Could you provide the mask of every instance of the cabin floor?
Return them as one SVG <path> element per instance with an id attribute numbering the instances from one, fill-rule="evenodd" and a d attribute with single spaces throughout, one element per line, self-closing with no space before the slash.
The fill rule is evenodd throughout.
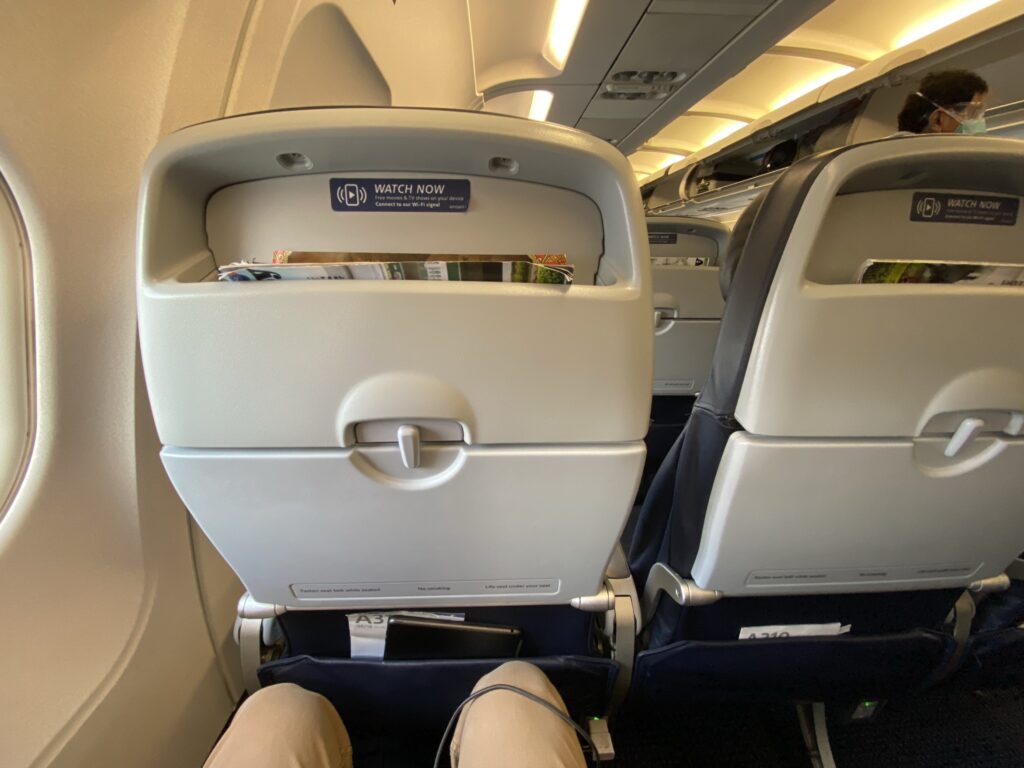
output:
<path id="1" fill-rule="evenodd" d="M 976 692 L 951 687 L 889 702 L 871 722 L 844 724 L 839 712 L 831 713 L 829 730 L 837 768 L 1016 768 L 1024 765 L 1024 688 Z M 620 716 L 613 731 L 618 758 L 605 768 L 809 768 L 812 764 L 806 752 L 794 707 L 780 704 L 695 702 L 668 713 Z M 405 738 L 374 744 L 356 744 L 356 768 L 417 768 L 431 764 L 437 745 L 433 734 L 405 734 Z"/>
<path id="2" fill-rule="evenodd" d="M 1010 768 L 1024 765 L 1024 688 L 978 691 L 939 687 L 923 695 L 889 702 L 874 722 L 862 725 L 830 727 L 833 750 L 838 768 L 875 768 L 879 766 L 906 766 L 910 768 Z"/>
<path id="3" fill-rule="evenodd" d="M 688 768 L 693 765 L 708 768 L 722 766 L 736 767 L 809 768 L 795 707 L 780 705 L 694 702 L 670 712 L 625 714 L 616 722 L 613 733 L 617 757 L 614 762 L 602 764 L 611 768 Z"/>
<path id="4" fill-rule="evenodd" d="M 829 729 L 836 768 L 1018 768 L 1024 764 L 1024 689 L 976 691 L 942 687 L 916 696 L 890 701 L 872 721 L 848 724 L 835 712 L 830 717 Z M 812 764 L 807 756 L 794 707 L 779 705 L 694 703 L 668 715 L 640 718 L 622 717 L 613 734 L 619 758 L 608 768 L 671 768 L 748 767 L 807 768 Z"/>

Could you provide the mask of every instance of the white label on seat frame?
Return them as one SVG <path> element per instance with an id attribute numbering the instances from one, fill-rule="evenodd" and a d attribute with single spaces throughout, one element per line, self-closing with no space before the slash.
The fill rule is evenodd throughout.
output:
<path id="1" fill-rule="evenodd" d="M 832 623 L 812 624 L 774 625 L 742 627 L 739 632 L 739 639 L 772 639 L 794 637 L 829 636 L 836 636 L 849 633 L 852 625 L 843 625 L 839 622 Z"/>

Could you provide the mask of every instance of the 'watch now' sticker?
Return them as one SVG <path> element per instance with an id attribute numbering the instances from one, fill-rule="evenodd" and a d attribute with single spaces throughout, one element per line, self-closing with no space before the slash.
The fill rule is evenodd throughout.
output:
<path id="1" fill-rule="evenodd" d="M 910 221 L 1010 226 L 1016 225 L 1020 201 L 1014 197 L 933 192 L 914 192 L 910 214 Z"/>
<path id="2" fill-rule="evenodd" d="M 331 208 L 338 212 L 464 212 L 468 210 L 470 198 L 470 179 L 373 179 L 331 178 L 330 183 Z"/>

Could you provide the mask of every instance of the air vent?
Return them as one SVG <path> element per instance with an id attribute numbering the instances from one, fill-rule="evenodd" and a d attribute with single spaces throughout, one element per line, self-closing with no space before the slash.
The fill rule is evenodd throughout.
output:
<path id="1" fill-rule="evenodd" d="M 656 71 L 646 70 L 642 71 L 626 70 L 612 74 L 611 81 L 617 83 L 638 83 L 643 84 L 666 83 L 674 83 L 680 81 L 686 77 L 686 74 L 675 71 Z"/>
<path id="2" fill-rule="evenodd" d="M 685 72 L 673 70 L 623 70 L 613 74 L 610 82 L 605 84 L 600 97 L 604 99 L 626 101 L 649 100 L 661 100 L 670 95 L 687 76 Z"/>
<path id="3" fill-rule="evenodd" d="M 600 95 L 602 99 L 629 101 L 644 100 L 661 100 L 669 96 L 674 89 L 674 85 L 668 84 L 616 83 L 607 83 Z"/>

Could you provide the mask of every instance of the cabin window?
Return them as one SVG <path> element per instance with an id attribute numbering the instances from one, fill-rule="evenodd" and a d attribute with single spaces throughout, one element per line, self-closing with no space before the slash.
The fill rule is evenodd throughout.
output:
<path id="1" fill-rule="evenodd" d="M 31 290 L 28 240 L 16 202 L 4 179 L 0 175 L 0 517 L 6 512 L 18 488 L 27 462 L 33 431 L 33 388 Z"/>

